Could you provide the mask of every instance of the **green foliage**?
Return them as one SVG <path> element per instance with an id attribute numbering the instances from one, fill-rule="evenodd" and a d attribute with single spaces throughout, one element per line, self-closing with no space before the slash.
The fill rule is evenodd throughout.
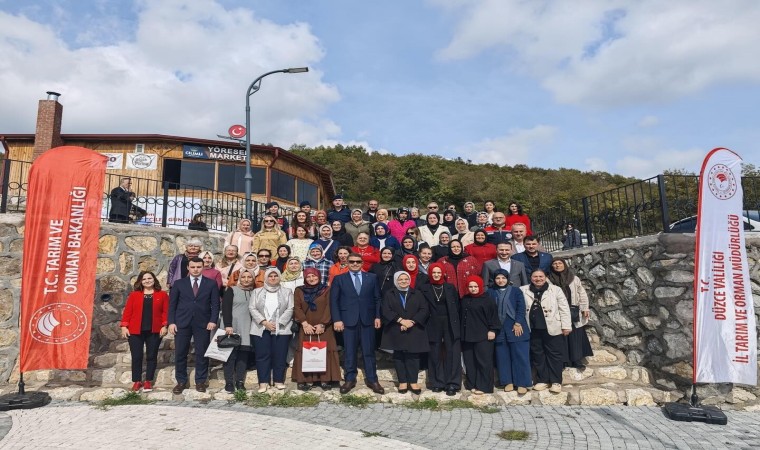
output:
<path id="1" fill-rule="evenodd" d="M 144 398 L 137 392 L 131 391 L 118 398 L 109 398 L 102 401 L 97 404 L 97 408 L 105 410 L 112 406 L 135 405 L 140 405 L 151 404 L 155 402 Z"/>
<path id="2" fill-rule="evenodd" d="M 345 405 L 358 407 L 363 408 L 370 404 L 378 402 L 374 396 L 359 395 L 351 394 L 347 394 L 340 397 L 340 403 Z"/>
<path id="3" fill-rule="evenodd" d="M 320 401 L 318 396 L 314 394 L 305 394 L 297 395 L 287 392 L 282 394 L 252 393 L 248 399 L 247 404 L 253 407 L 264 407 L 268 406 L 281 407 L 312 407 L 317 405 Z"/>
<path id="4" fill-rule="evenodd" d="M 415 401 L 411 401 L 402 403 L 403 406 L 411 409 L 420 410 L 443 411 L 450 411 L 457 408 L 462 409 L 474 409 L 487 414 L 495 413 L 501 411 L 499 407 L 485 406 L 480 407 L 469 401 L 465 400 L 458 400 L 439 401 L 433 398 L 426 398 L 426 399 Z"/>
<path id="5" fill-rule="evenodd" d="M 254 407 L 265 407 L 269 405 L 270 401 L 270 395 L 265 393 L 252 393 L 249 397 L 247 401 L 247 405 Z"/>
<path id="6" fill-rule="evenodd" d="M 362 430 L 358 430 L 362 433 L 362 437 L 383 437 L 387 438 L 389 436 L 381 432 L 373 432 Z"/>
<path id="7" fill-rule="evenodd" d="M 238 389 L 233 393 L 233 397 L 236 402 L 245 402 L 248 400 L 248 396 L 247 392 L 243 389 Z"/>
<path id="8" fill-rule="evenodd" d="M 497 434 L 501 439 L 513 441 L 520 440 L 527 440 L 531 434 L 529 432 L 520 430 L 505 430 L 498 433 Z"/>
<path id="9" fill-rule="evenodd" d="M 414 153 L 401 156 L 368 152 L 362 147 L 337 145 L 332 147 L 321 146 L 317 147 L 293 146 L 290 151 L 325 167 L 332 171 L 337 191 L 342 192 L 350 206 L 362 206 L 371 198 L 378 199 L 383 206 L 418 206 L 433 199 L 441 203 L 455 203 L 460 209 L 465 201 L 474 201 L 480 210 L 485 200 L 494 200 L 500 208 L 505 209 L 509 201 L 516 201 L 524 205 L 528 213 L 555 206 L 567 206 L 573 200 L 635 181 L 634 179 L 599 171 L 584 172 L 567 168 L 550 169 L 534 168 L 523 165 L 475 164 L 462 158 L 448 159 L 439 156 Z"/>

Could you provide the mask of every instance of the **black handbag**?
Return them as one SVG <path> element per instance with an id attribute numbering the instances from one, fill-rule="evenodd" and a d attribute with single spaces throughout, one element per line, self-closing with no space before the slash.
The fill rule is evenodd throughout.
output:
<path id="1" fill-rule="evenodd" d="M 580 320 L 580 310 L 579 306 L 571 305 L 570 306 L 570 313 L 572 322 L 579 322 Z"/>
<path id="2" fill-rule="evenodd" d="M 231 334 L 227 335 L 217 336 L 217 346 L 220 348 L 233 348 L 241 345 L 242 341 L 240 334 Z"/>
<path id="3" fill-rule="evenodd" d="M 301 326 L 302 325 L 294 320 L 291 325 L 291 332 L 294 334 L 298 334 L 300 330 Z"/>

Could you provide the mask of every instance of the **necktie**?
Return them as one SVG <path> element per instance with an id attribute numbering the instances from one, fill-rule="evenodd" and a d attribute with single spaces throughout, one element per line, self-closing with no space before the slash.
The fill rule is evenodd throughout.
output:
<path id="1" fill-rule="evenodd" d="M 361 277 L 360 273 L 355 273 L 354 276 L 354 284 L 356 291 L 357 295 L 360 295 L 361 287 Z"/>
<path id="2" fill-rule="evenodd" d="M 193 285 L 193 290 L 194 296 L 197 296 L 199 289 L 198 279 L 196 278 L 194 278 Z"/>

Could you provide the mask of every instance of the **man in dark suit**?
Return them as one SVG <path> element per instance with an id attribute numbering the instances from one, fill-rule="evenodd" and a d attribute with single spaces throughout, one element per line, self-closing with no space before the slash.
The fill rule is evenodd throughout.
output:
<path id="1" fill-rule="evenodd" d="M 170 291 L 170 299 L 168 315 L 169 332 L 175 336 L 175 375 L 177 383 L 173 390 L 173 394 L 181 394 L 183 390 L 189 388 L 187 369 L 187 358 L 192 337 L 195 345 L 195 383 L 197 392 L 205 392 L 208 387 L 208 360 L 204 356 L 210 341 L 210 332 L 216 328 L 219 312 L 219 290 L 215 281 L 202 276 L 203 262 L 199 257 L 193 257 L 188 260 L 188 277 L 182 278 L 174 283 Z"/>
<path id="2" fill-rule="evenodd" d="M 111 207 L 109 213 L 109 222 L 118 223 L 129 223 L 129 215 L 132 208 L 132 201 L 135 195 L 134 193 L 129 190 L 131 185 L 131 178 L 126 177 L 121 179 L 120 185 L 112 190 L 110 194 Z"/>
<path id="3" fill-rule="evenodd" d="M 366 384 L 376 393 L 383 394 L 384 390 L 378 381 L 376 370 L 375 345 L 375 329 L 381 328 L 380 311 L 380 303 L 381 299 L 379 285 L 375 274 L 361 272 L 362 262 L 361 255 L 352 252 L 348 258 L 349 272 L 336 276 L 333 281 L 330 292 L 331 302 L 331 313 L 335 331 L 343 332 L 345 355 L 344 367 L 345 375 L 345 382 L 340 388 L 341 394 L 346 394 L 356 386 L 357 370 L 357 349 L 361 345 L 364 363 L 365 377 Z"/>
<path id="4" fill-rule="evenodd" d="M 512 250 L 512 246 L 510 242 L 502 242 L 497 245 L 497 258 L 492 260 L 487 261 L 483 264 L 482 277 L 488 288 L 493 287 L 493 277 L 495 272 L 500 269 L 506 270 L 509 274 L 509 283 L 517 287 L 523 286 L 529 284 L 529 280 L 523 263 L 510 258 Z"/>
<path id="5" fill-rule="evenodd" d="M 534 270 L 540 269 L 547 273 L 551 270 L 552 256 L 548 253 L 539 251 L 539 245 L 538 238 L 534 236 L 526 236 L 524 240 L 525 251 L 512 256 L 512 262 L 517 261 L 523 263 L 528 277 L 529 278 Z"/>

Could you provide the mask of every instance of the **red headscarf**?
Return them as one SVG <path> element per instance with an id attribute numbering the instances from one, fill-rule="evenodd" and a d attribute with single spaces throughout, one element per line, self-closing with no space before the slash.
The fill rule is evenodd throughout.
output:
<path id="1" fill-rule="evenodd" d="M 436 263 L 431 263 L 428 267 L 428 274 L 430 283 L 434 285 L 441 285 L 445 283 L 445 274 L 444 267 L 442 263 L 434 262 Z M 442 273 L 441 279 L 437 281 L 432 278 L 432 272 L 434 268 L 440 269 Z"/>
<path id="2" fill-rule="evenodd" d="M 479 276 L 475 275 L 471 275 L 466 278 L 466 283 L 468 295 L 475 297 L 482 297 L 485 293 L 484 288 L 484 284 L 483 279 Z M 479 286 L 479 291 L 477 295 L 472 295 L 474 294 L 469 293 L 469 283 L 474 282 Z"/>
<path id="3" fill-rule="evenodd" d="M 402 270 L 406 272 L 410 275 L 411 282 L 410 287 L 415 289 L 416 278 L 419 271 L 419 264 L 418 260 L 416 256 L 410 254 L 403 257 L 402 262 Z M 415 264 L 415 271 L 410 271 L 407 269 L 406 262 L 410 259 L 414 260 Z"/>

